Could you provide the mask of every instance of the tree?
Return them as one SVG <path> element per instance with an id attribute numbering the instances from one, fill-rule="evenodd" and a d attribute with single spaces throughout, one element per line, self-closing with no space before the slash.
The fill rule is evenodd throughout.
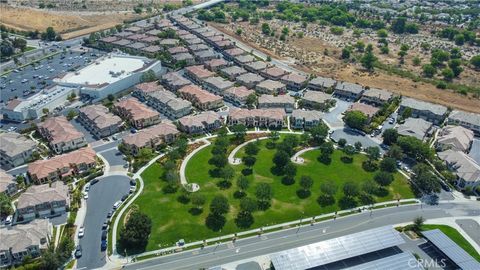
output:
<path id="1" fill-rule="evenodd" d="M 273 196 L 273 191 L 270 185 L 266 183 L 259 183 L 256 188 L 256 193 L 255 191 L 256 198 L 260 201 L 264 202 L 266 201 L 270 201 Z"/>
<path id="2" fill-rule="evenodd" d="M 342 49 L 341 58 L 342 59 L 350 59 L 351 53 L 351 49 L 350 47 L 346 47 Z"/>
<path id="3" fill-rule="evenodd" d="M 401 34 L 405 32 L 405 28 L 407 19 L 404 17 L 399 17 L 391 23 L 391 28 L 394 33 Z"/>
<path id="4" fill-rule="evenodd" d="M 47 108 L 43 108 L 42 111 L 43 114 L 47 115 L 49 113 L 49 109 Z"/>
<path id="5" fill-rule="evenodd" d="M 354 146 L 356 151 L 359 152 L 362 150 L 362 143 L 358 141 L 354 144 Z"/>
<path id="6" fill-rule="evenodd" d="M 235 219 L 235 223 L 237 226 L 238 227 L 244 229 L 251 227 L 251 224 L 252 226 L 254 222 L 254 218 L 251 212 L 247 211 L 240 211 Z"/>
<path id="7" fill-rule="evenodd" d="M 341 147 L 344 147 L 345 146 L 347 142 L 346 139 L 342 138 L 341 137 L 338 141 L 338 145 Z"/>
<path id="8" fill-rule="evenodd" d="M 206 199 L 205 196 L 197 192 L 190 194 L 190 200 L 193 205 L 198 209 L 201 209 L 204 204 L 206 203 Z"/>
<path id="9" fill-rule="evenodd" d="M 398 133 L 396 129 L 392 128 L 385 130 L 382 135 L 383 141 L 383 143 L 387 145 L 391 145 L 395 143 L 396 143 L 398 137 Z"/>
<path id="10" fill-rule="evenodd" d="M 46 31 L 43 33 L 42 34 L 42 39 L 45 40 L 49 41 L 53 41 L 57 39 L 57 34 L 53 28 L 54 27 L 47 27 Z"/>
<path id="11" fill-rule="evenodd" d="M 431 168 L 427 165 L 422 163 L 419 163 L 413 167 L 414 176 L 412 178 L 413 183 L 422 191 L 426 194 L 430 194 L 434 192 L 438 193 L 439 191 L 440 193 L 441 186 L 439 181 L 435 175 L 431 172 Z"/>
<path id="12" fill-rule="evenodd" d="M 246 134 L 247 129 L 245 125 L 241 124 L 238 124 L 234 125 L 230 128 L 231 130 L 234 134 L 236 140 L 239 141 L 244 141 Z"/>
<path id="13" fill-rule="evenodd" d="M 377 36 L 380 38 L 384 38 L 388 37 L 388 31 L 385 29 L 381 29 L 377 31 Z"/>
<path id="14" fill-rule="evenodd" d="M 237 33 L 235 34 L 240 36 L 242 34 L 243 30 L 241 28 L 237 28 L 236 32 Z"/>
<path id="15" fill-rule="evenodd" d="M 209 163 L 213 165 L 218 168 L 222 168 L 226 166 L 228 163 L 228 159 L 225 153 L 220 153 L 212 156 L 212 157 L 209 161 Z"/>
<path id="16" fill-rule="evenodd" d="M 462 66 L 461 68 L 462 63 L 461 59 L 451 59 L 448 63 L 448 65 L 452 71 L 454 76 L 454 77 L 458 77 L 463 70 Z"/>
<path id="17" fill-rule="evenodd" d="M 1 217 L 5 217 L 10 215 L 13 214 L 13 209 L 12 207 L 10 198 L 4 193 L 0 193 L 0 215 Z"/>
<path id="18" fill-rule="evenodd" d="M 245 192 L 248 188 L 250 184 L 248 178 L 242 175 L 237 180 L 236 184 L 238 188 L 239 188 L 242 193 L 246 193 Z"/>
<path id="19" fill-rule="evenodd" d="M 224 166 L 220 171 L 220 175 L 225 181 L 229 181 L 234 177 L 235 173 L 234 169 L 230 166 Z"/>
<path id="20" fill-rule="evenodd" d="M 374 194 L 378 188 L 377 184 L 375 182 L 370 179 L 369 179 L 362 184 L 362 189 L 365 193 L 370 194 Z"/>
<path id="21" fill-rule="evenodd" d="M 388 172 L 382 171 L 375 173 L 374 179 L 379 185 L 383 186 L 387 186 L 391 184 L 393 182 L 394 178 L 392 174 Z"/>
<path id="22" fill-rule="evenodd" d="M 433 77 L 436 73 L 436 69 L 433 65 L 429 64 L 426 64 L 422 66 L 422 68 L 424 76 L 429 78 Z"/>
<path id="23" fill-rule="evenodd" d="M 447 68 L 446 68 L 442 70 L 442 76 L 443 76 L 445 81 L 450 81 L 454 78 L 454 74 L 452 70 L 453 69 Z"/>
<path id="24" fill-rule="evenodd" d="M 127 249 L 140 250 L 144 251 L 148 242 L 148 238 L 150 234 L 152 225 L 151 220 L 148 216 L 144 214 L 139 211 L 135 211 L 130 214 L 128 219 L 124 227 L 120 229 L 119 243 L 121 247 Z"/>
<path id="25" fill-rule="evenodd" d="M 246 103 L 249 108 L 253 108 L 257 102 L 257 96 L 253 93 L 248 96 L 247 95 Z"/>
<path id="26" fill-rule="evenodd" d="M 351 182 L 346 182 L 343 187 L 343 193 L 348 197 L 354 197 L 358 195 L 359 193 L 359 189 L 358 185 L 354 182 L 353 182 L 349 181 Z"/>
<path id="27" fill-rule="evenodd" d="M 354 146 L 350 145 L 346 145 L 343 150 L 343 152 L 350 156 L 355 154 L 356 152 L 356 150 Z"/>
<path id="28" fill-rule="evenodd" d="M 475 55 L 477 56 L 473 56 L 470 60 L 470 64 L 474 66 L 475 69 L 480 69 L 480 55 Z"/>
<path id="29" fill-rule="evenodd" d="M 386 156 L 393 158 L 397 160 L 399 160 L 403 159 L 404 155 L 402 150 L 398 145 L 394 144 L 395 145 L 391 145 L 387 153 L 386 152 Z"/>
<path id="30" fill-rule="evenodd" d="M 332 142 L 330 141 L 322 143 L 320 147 L 319 148 L 322 154 L 330 155 L 333 154 L 334 150 L 334 146 Z"/>
<path id="31" fill-rule="evenodd" d="M 413 221 L 413 229 L 416 231 L 420 231 L 422 226 L 423 226 L 425 219 L 421 216 L 416 217 Z"/>
<path id="32" fill-rule="evenodd" d="M 367 69 L 369 71 L 373 71 L 375 62 L 377 61 L 377 57 L 375 56 L 373 52 L 373 48 L 371 44 L 370 43 L 367 47 L 365 52 L 360 61 L 363 67 Z"/>
<path id="33" fill-rule="evenodd" d="M 225 196 L 221 195 L 216 195 L 212 200 L 210 204 L 210 212 L 216 215 L 223 215 L 229 212 L 229 208 L 230 208 L 228 201 L 228 200 Z"/>
<path id="34" fill-rule="evenodd" d="M 277 151 L 274 156 L 273 161 L 274 163 L 277 168 L 281 169 L 290 161 L 290 157 L 286 152 L 282 151 Z"/>
<path id="35" fill-rule="evenodd" d="M 253 156 L 246 156 L 242 158 L 243 163 L 248 167 L 253 167 L 253 166 L 256 162 L 256 158 Z"/>
<path id="36" fill-rule="evenodd" d="M 14 48 L 10 41 L 6 40 L 2 40 L 2 41 L 0 44 L 0 55 L 4 57 L 8 57 L 14 54 Z"/>
<path id="37" fill-rule="evenodd" d="M 245 147 L 245 154 L 250 155 L 257 155 L 260 149 L 257 142 L 252 142 L 254 143 L 248 143 Z"/>
<path id="38" fill-rule="evenodd" d="M 414 158 L 420 161 L 426 160 L 430 160 L 434 157 L 434 152 L 432 148 L 430 148 L 428 144 L 423 142 L 423 141 L 411 136 L 402 136 L 397 139 L 397 143 L 401 148 L 405 154 L 412 158 Z"/>
<path id="39" fill-rule="evenodd" d="M 226 218 L 222 215 L 216 214 L 214 213 L 210 213 L 207 217 L 205 222 L 207 227 L 214 231 L 220 231 L 224 226 L 226 222 Z"/>
<path id="40" fill-rule="evenodd" d="M 336 193 L 338 188 L 337 187 L 334 183 L 330 181 L 325 181 L 327 182 L 323 182 L 320 187 L 320 190 L 327 195 L 332 196 L 334 196 Z"/>
<path id="41" fill-rule="evenodd" d="M 311 136 L 315 143 L 319 144 L 323 143 L 326 138 L 327 138 L 329 129 L 327 125 L 322 121 L 319 124 L 311 128 L 310 131 Z"/>
<path id="42" fill-rule="evenodd" d="M 253 199 L 249 197 L 245 197 L 240 200 L 240 209 L 243 211 L 252 212 L 256 211 L 258 206 L 256 201 Z"/>
<path id="43" fill-rule="evenodd" d="M 396 160 L 393 158 L 389 157 L 385 157 L 380 163 L 380 167 L 382 171 L 394 173 L 392 172 L 396 172 L 397 168 L 396 167 Z"/>
<path id="44" fill-rule="evenodd" d="M 16 48 L 20 49 L 22 52 L 26 50 L 25 49 L 27 45 L 27 41 L 25 39 L 21 38 L 15 38 L 12 42 L 13 47 Z"/>
<path id="45" fill-rule="evenodd" d="M 297 173 L 297 169 L 295 165 L 291 162 L 290 161 L 283 167 L 283 171 L 286 176 L 289 177 L 293 178 L 296 174 Z"/>
<path id="46" fill-rule="evenodd" d="M 76 111 L 72 110 L 69 110 L 69 111 L 66 117 L 67 119 L 68 120 L 72 120 L 75 116 L 76 118 L 77 114 Z"/>
<path id="47" fill-rule="evenodd" d="M 107 96 L 107 99 L 111 102 L 113 102 L 115 98 L 114 95 L 110 94 Z"/>
<path id="48" fill-rule="evenodd" d="M 261 27 L 262 31 L 263 34 L 265 35 L 269 35 L 271 31 L 270 27 L 268 23 L 263 23 Z"/>
<path id="49" fill-rule="evenodd" d="M 380 150 L 378 146 L 377 146 L 366 147 L 365 152 L 366 152 L 369 159 L 372 160 L 378 160 L 380 157 Z"/>
<path id="50" fill-rule="evenodd" d="M 152 82 L 156 80 L 157 78 L 153 70 L 148 70 L 148 71 L 142 74 L 141 79 L 142 82 Z"/>
<path id="51" fill-rule="evenodd" d="M 419 66 L 421 63 L 421 59 L 417 56 L 415 56 L 412 60 L 412 64 L 415 66 Z"/>
<path id="52" fill-rule="evenodd" d="M 302 189 L 305 190 L 305 191 L 310 189 L 313 185 L 313 180 L 310 176 L 306 175 L 302 175 L 302 178 L 301 176 L 299 184 Z"/>
<path id="53" fill-rule="evenodd" d="M 368 118 L 363 112 L 357 111 L 350 111 L 346 112 L 344 117 L 344 121 L 349 127 L 361 130 L 368 122 Z"/>

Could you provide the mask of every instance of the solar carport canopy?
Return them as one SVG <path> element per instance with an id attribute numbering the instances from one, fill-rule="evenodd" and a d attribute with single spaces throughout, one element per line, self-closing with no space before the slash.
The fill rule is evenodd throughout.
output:
<path id="1" fill-rule="evenodd" d="M 393 270 L 422 270 L 424 269 L 421 264 L 417 262 L 416 258 L 410 253 L 400 253 L 395 255 L 394 255 L 362 264 L 347 268 L 342 269 L 345 270 L 386 270 L 384 269 Z"/>
<path id="2" fill-rule="evenodd" d="M 478 262 L 463 249 L 459 246 L 439 229 L 431 230 L 422 232 L 423 235 L 435 246 L 442 252 L 452 261 L 459 267 L 463 270 L 480 270 L 480 263 Z"/>
<path id="3" fill-rule="evenodd" d="M 405 242 L 398 232 L 390 226 L 385 226 L 357 233 L 336 238 L 308 245 L 287 250 L 271 254 L 270 258 L 276 270 L 303 270 L 342 260 L 399 245 Z"/>

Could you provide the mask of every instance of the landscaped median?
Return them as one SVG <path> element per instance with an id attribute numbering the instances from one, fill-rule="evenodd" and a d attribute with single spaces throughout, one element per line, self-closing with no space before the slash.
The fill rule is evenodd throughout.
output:
<path id="1" fill-rule="evenodd" d="M 331 219 L 334 212 L 359 206 L 385 202 L 386 206 L 416 202 L 408 200 L 400 200 L 414 197 L 407 179 L 397 172 L 392 174 L 393 182 L 381 188 L 381 192 L 368 196 L 364 196 L 364 187 L 371 185 L 376 173 L 365 171 L 362 165 L 368 160 L 366 155 L 358 153 L 350 154 L 347 163 L 344 151 L 334 150 L 331 154 L 329 163 L 321 163 L 318 158 L 322 150 L 309 151 L 300 156 L 306 161 L 300 165 L 293 165 L 295 169 L 294 183 L 284 181 L 285 176 L 278 172 L 273 161 L 279 146 L 288 136 L 293 136 L 301 143 L 301 136 L 281 134 L 278 138 L 251 142 L 258 145 L 254 164 L 227 165 L 233 170 L 216 167 L 216 161 L 212 161 L 218 139 L 210 138 L 212 144 L 195 153 L 188 162 L 185 169 L 185 175 L 189 183 L 197 183 L 201 187 L 198 191 L 191 193 L 182 188 L 172 191 L 166 178 L 176 178 L 171 175 L 171 165 L 155 162 L 141 174 L 145 186 L 142 193 L 133 203 L 142 212 L 148 215 L 152 221 L 152 229 L 145 251 L 152 251 L 174 246 L 181 238 L 187 243 L 191 243 L 229 235 L 224 239 L 230 239 L 236 232 L 240 238 L 244 231 L 248 235 L 261 228 L 281 229 L 282 224 L 295 221 L 311 222 L 312 217 Z M 264 205 L 257 205 L 251 213 L 252 221 L 246 212 L 247 222 L 239 222 L 248 202 L 259 202 L 259 186 L 269 185 L 272 192 L 271 197 Z M 220 227 L 212 226 L 211 222 L 207 227 L 207 219 L 212 218 L 212 211 L 217 211 L 224 202 L 212 207 L 212 200 L 221 201 L 217 195 L 224 196 L 229 208 L 220 214 Z M 332 196 L 334 202 L 328 205 L 318 202 L 318 198 L 324 193 L 325 183 L 331 183 L 335 187 Z M 345 204 L 345 183 L 356 189 L 357 195 L 352 193 L 349 202 L 354 204 Z M 228 136 L 230 141 L 225 149 L 225 158 L 240 142 L 236 141 L 233 136 Z M 247 187 L 240 188 L 236 183 L 240 177 L 247 181 Z M 236 158 L 243 158 L 247 155 L 242 147 L 237 153 Z M 300 143 L 294 147 L 295 152 L 305 147 Z M 307 177 L 313 180 L 310 186 L 305 185 Z M 368 197 L 367 204 L 363 197 Z M 246 201 L 245 196 L 252 199 Z M 170 167 L 167 171 L 164 166 Z M 341 214 L 352 212 L 346 211 Z"/>

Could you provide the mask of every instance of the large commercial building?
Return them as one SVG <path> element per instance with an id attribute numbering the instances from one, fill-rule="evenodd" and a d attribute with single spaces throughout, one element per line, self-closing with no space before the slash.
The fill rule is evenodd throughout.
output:
<path id="1" fill-rule="evenodd" d="M 58 84 L 64 86 L 79 87 L 81 95 L 87 95 L 96 100 L 105 98 L 111 94 L 115 94 L 128 88 L 140 83 L 142 75 L 146 72 L 152 71 L 156 74 L 160 74 L 162 67 L 161 62 L 142 57 L 125 55 L 107 55 L 94 61 L 91 65 L 85 67 L 77 71 L 68 73 L 61 77 L 54 80 Z"/>

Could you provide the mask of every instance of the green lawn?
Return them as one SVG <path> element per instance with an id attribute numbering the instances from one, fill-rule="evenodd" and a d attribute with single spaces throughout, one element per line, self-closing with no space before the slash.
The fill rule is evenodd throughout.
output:
<path id="1" fill-rule="evenodd" d="M 440 230 L 457 244 L 473 257 L 478 261 L 480 262 L 480 255 L 478 251 L 476 251 L 474 247 L 455 229 L 446 225 L 426 224 L 421 227 L 422 231 L 438 229 Z"/>
<path id="2" fill-rule="evenodd" d="M 193 206 L 183 204 L 177 201 L 177 197 L 184 192 L 180 190 L 175 194 L 165 194 L 160 190 L 165 184 L 160 178 L 164 169 L 156 162 L 142 174 L 145 184 L 144 193 L 134 202 L 139 206 L 141 211 L 150 216 L 153 222 L 152 233 L 146 250 L 152 250 L 171 245 L 180 239 L 190 242 L 219 236 L 240 231 L 236 226 L 233 220 L 239 208 L 239 200 L 234 198 L 233 193 L 237 190 L 235 183 L 229 190 L 221 190 L 215 185 L 219 180 L 211 177 L 208 170 L 213 167 L 207 163 L 211 156 L 210 152 L 213 146 L 209 146 L 196 154 L 188 163 L 186 173 L 188 181 L 198 183 L 201 187 L 199 192 L 205 195 L 207 199 L 204 212 L 196 217 L 187 211 Z M 322 181 L 335 181 L 339 187 L 337 199 L 341 197 L 341 184 L 348 180 L 362 182 L 373 177 L 373 173 L 364 172 L 360 164 L 367 158 L 362 155 L 355 155 L 353 164 L 345 164 L 340 161 L 341 151 L 336 151 L 332 156 L 332 164 L 328 166 L 316 161 L 319 151 L 311 151 L 304 154 L 306 164 L 298 166 L 297 181 L 294 185 L 286 186 L 281 183 L 280 176 L 273 175 L 270 171 L 275 150 L 269 150 L 264 147 L 266 140 L 262 140 L 261 149 L 257 156 L 257 162 L 254 167 L 254 174 L 249 176 L 251 183 L 247 194 L 253 198 L 256 185 L 262 182 L 271 183 L 274 193 L 274 197 L 271 208 L 264 212 L 258 211 L 254 213 L 255 222 L 250 229 L 281 223 L 298 219 L 331 212 L 339 209 L 335 206 L 323 208 L 317 204 L 316 199 L 320 193 L 319 188 Z M 208 212 L 208 206 L 212 198 L 218 194 L 225 195 L 230 201 L 231 208 L 227 218 L 227 222 L 221 232 L 214 232 L 207 228 L 204 223 Z M 394 183 L 389 187 L 390 192 L 387 196 L 375 199 L 379 202 L 391 200 L 396 196 L 403 198 L 412 198 L 413 196 L 408 183 L 400 174 L 396 174 Z M 298 180 L 303 174 L 311 176 L 314 180 L 314 185 L 311 190 L 313 195 L 306 199 L 299 199 L 295 193 L 299 189 Z M 243 165 L 234 166 L 238 176 L 244 167 Z M 238 156 L 242 156 L 244 151 L 239 151 Z"/>

